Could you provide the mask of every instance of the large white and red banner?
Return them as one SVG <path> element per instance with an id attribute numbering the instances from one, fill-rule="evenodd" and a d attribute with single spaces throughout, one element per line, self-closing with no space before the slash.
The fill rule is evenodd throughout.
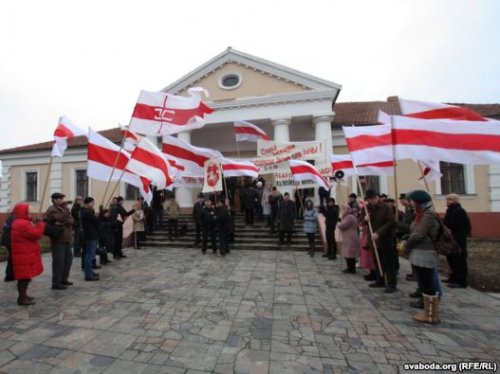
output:
<path id="1" fill-rule="evenodd" d="M 185 168 L 185 172 L 195 175 L 204 175 L 204 163 L 211 158 L 221 161 L 225 157 L 218 151 L 206 148 L 198 147 L 192 145 L 175 137 L 164 134 L 162 142 L 162 152 L 176 158 L 179 164 Z"/>
<path id="2" fill-rule="evenodd" d="M 54 132 L 54 143 L 51 154 L 52 157 L 63 157 L 64 153 L 67 148 L 67 141 L 75 137 L 80 136 L 87 136 L 88 132 L 75 125 L 66 116 L 61 116 L 59 119 L 58 124 Z"/>
<path id="3" fill-rule="evenodd" d="M 340 171 L 344 172 L 344 175 L 347 176 L 355 175 L 357 170 L 358 175 L 363 176 L 390 176 L 394 175 L 394 163 L 392 160 L 383 162 L 363 164 L 355 167 L 353 163 L 352 158 L 350 154 L 341 154 L 337 155 L 331 154 L 330 157 L 331 165 L 334 175 L 336 171 Z"/>
<path id="4" fill-rule="evenodd" d="M 199 87 L 187 89 L 190 96 L 181 96 L 160 92 L 141 91 L 138 101 L 133 112 L 129 127 L 130 130 L 138 133 L 151 135 L 170 134 L 201 128 L 205 125 L 204 116 L 215 111 L 201 101 L 201 93 L 204 92 L 207 96 L 207 91 Z"/>
<path id="5" fill-rule="evenodd" d="M 343 129 L 345 135 L 347 146 L 352 157 L 353 162 L 357 165 L 361 165 L 381 162 L 392 161 L 393 157 L 391 130 L 391 124 L 387 125 L 380 125 L 366 126 L 348 127 L 344 126 Z"/>
<path id="6" fill-rule="evenodd" d="M 234 126 L 236 141 L 240 142 L 244 141 L 257 142 L 260 140 L 268 141 L 269 138 L 265 131 L 261 129 L 255 125 L 249 122 L 245 121 L 235 121 Z"/>
<path id="7" fill-rule="evenodd" d="M 140 176 L 127 170 L 126 166 L 131 155 L 125 150 L 120 151 L 120 147 L 101 135 L 89 129 L 87 175 L 92 178 L 103 181 L 114 181 L 121 180 L 138 188 L 144 200 L 150 204 L 152 199 L 152 192 L 150 188 L 151 181 L 148 178 Z"/>
<path id="8" fill-rule="evenodd" d="M 236 160 L 232 160 L 227 158 L 223 158 L 221 162 L 222 167 L 224 175 L 224 177 L 232 177 L 247 176 L 252 178 L 257 179 L 259 172 L 259 168 L 249 161 Z"/>
<path id="9" fill-rule="evenodd" d="M 396 159 L 423 159 L 421 158 L 464 164 L 500 164 L 500 126 L 494 122 L 484 122 L 456 120 L 425 120 L 400 116 L 393 116 L 393 135 Z"/>
<path id="10" fill-rule="evenodd" d="M 330 188 L 328 182 L 314 166 L 306 161 L 296 160 L 289 160 L 290 170 L 293 176 L 296 181 L 313 180 L 319 185 L 323 187 L 328 190 Z"/>
<path id="11" fill-rule="evenodd" d="M 257 144 L 257 157 L 277 157 L 289 155 L 294 155 L 293 159 L 309 159 L 324 158 L 325 151 L 324 141 L 291 142 L 283 142 L 258 140 Z"/>
<path id="12" fill-rule="evenodd" d="M 205 162 L 204 167 L 204 181 L 202 191 L 204 193 L 208 193 L 215 192 L 223 190 L 222 183 L 222 177 L 223 179 L 222 173 L 221 166 L 218 160 L 210 159 Z"/>
<path id="13" fill-rule="evenodd" d="M 448 119 L 474 121 L 488 121 L 490 120 L 473 111 L 464 107 L 457 106 L 441 103 L 421 101 L 403 99 L 399 98 L 399 103 L 403 116 L 421 119 Z"/>
<path id="14" fill-rule="evenodd" d="M 150 140 L 145 137 L 143 137 L 138 143 L 131 156 L 127 165 L 127 169 L 137 174 L 145 176 L 151 180 L 151 183 L 161 190 L 173 183 L 169 169 L 169 162 L 160 150 Z"/>
<path id="15" fill-rule="evenodd" d="M 128 130 L 128 128 L 121 128 L 121 130 L 123 138 L 122 143 L 123 141 L 123 148 L 129 152 L 133 152 L 137 144 L 140 140 L 141 136 L 132 131 Z"/>

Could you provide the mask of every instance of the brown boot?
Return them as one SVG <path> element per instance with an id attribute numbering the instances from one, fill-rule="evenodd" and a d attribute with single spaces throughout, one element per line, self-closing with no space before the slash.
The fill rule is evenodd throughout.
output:
<path id="1" fill-rule="evenodd" d="M 424 322 L 434 324 L 436 324 L 440 322 L 438 315 L 439 309 L 439 297 L 437 294 L 434 296 L 422 294 L 424 306 L 424 312 L 420 313 L 413 316 L 413 319 L 420 322 Z"/>
<path id="2" fill-rule="evenodd" d="M 19 295 L 17 301 L 18 305 L 31 305 L 35 304 L 35 303 L 31 297 L 30 299 L 27 295 L 27 290 L 29 282 L 29 280 L 25 279 L 21 280 L 18 280 L 17 289 L 18 287 L 18 293 Z"/>

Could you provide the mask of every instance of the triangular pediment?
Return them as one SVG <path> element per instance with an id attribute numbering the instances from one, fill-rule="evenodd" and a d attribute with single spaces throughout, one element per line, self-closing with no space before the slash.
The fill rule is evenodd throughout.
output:
<path id="1" fill-rule="evenodd" d="M 221 53 L 165 88 L 161 91 L 183 95 L 188 88 L 198 86 L 206 88 L 210 94 L 210 101 L 217 102 L 246 98 L 262 97 L 312 91 L 340 91 L 340 85 L 310 75 L 230 48 Z M 231 88 L 226 87 L 223 80 L 229 76 L 235 76 L 238 84 Z"/>

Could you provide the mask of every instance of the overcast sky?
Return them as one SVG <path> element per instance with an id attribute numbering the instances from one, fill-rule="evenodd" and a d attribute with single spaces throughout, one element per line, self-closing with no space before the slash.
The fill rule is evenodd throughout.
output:
<path id="1" fill-rule="evenodd" d="M 99 130 L 127 123 L 140 90 L 160 90 L 229 47 L 341 84 L 343 88 L 338 101 L 384 100 L 391 95 L 430 101 L 485 103 L 500 103 L 500 1 L 493 0 L 337 1 L 253 0 L 147 1 L 43 1 L 8 0 L 0 2 L 0 149 L 50 140 L 59 116 L 65 114 L 77 124 Z"/>

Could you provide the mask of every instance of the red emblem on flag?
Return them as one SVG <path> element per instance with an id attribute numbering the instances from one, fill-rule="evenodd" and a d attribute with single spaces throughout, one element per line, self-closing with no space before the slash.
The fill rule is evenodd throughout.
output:
<path id="1" fill-rule="evenodd" d="M 210 163 L 207 168 L 207 182 L 208 186 L 212 188 L 216 186 L 220 178 L 218 165 L 214 163 Z"/>

